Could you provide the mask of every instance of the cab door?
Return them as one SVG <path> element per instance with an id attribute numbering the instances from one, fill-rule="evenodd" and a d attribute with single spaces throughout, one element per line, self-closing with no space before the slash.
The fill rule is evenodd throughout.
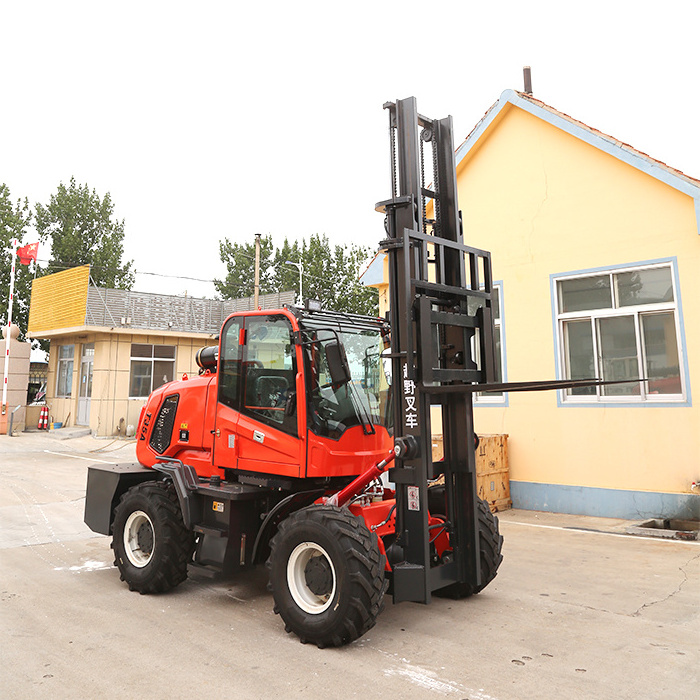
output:
<path id="1" fill-rule="evenodd" d="M 222 330 L 217 372 L 218 378 L 218 392 L 215 423 L 213 460 L 216 467 L 233 469 L 237 468 L 237 428 L 240 416 L 240 404 L 242 353 L 244 337 L 244 317 L 230 317 Z"/>
<path id="2" fill-rule="evenodd" d="M 244 353 L 241 377 L 241 409 L 237 428 L 238 450 L 238 469 L 242 471 L 299 477 L 305 473 L 305 443 L 298 430 L 297 419 L 297 358 L 290 320 L 281 314 L 246 316 Z"/>
<path id="3" fill-rule="evenodd" d="M 255 314 L 243 317 L 231 317 L 223 328 L 218 372 L 219 378 L 214 459 L 217 467 L 235 468 L 244 472 L 300 477 L 305 473 L 305 443 L 298 430 L 297 384 L 301 382 L 297 377 L 297 359 L 290 321 L 283 314 Z"/>

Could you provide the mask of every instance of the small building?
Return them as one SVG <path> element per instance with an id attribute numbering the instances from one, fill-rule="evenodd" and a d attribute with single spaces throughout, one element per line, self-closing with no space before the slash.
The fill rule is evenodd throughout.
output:
<path id="1" fill-rule="evenodd" d="M 512 496 L 514 507 L 624 518 L 699 518 L 700 497 L 692 493 L 692 483 L 700 480 L 700 408 L 691 401 L 700 388 L 700 182 L 560 112 L 531 96 L 507 89 L 456 151 L 457 186 L 466 244 L 491 251 L 497 301 L 495 325 L 503 380 L 516 381 L 599 377 L 608 380 L 649 379 L 630 383 L 561 391 L 480 395 L 475 398 L 475 422 L 478 432 L 507 434 Z M 385 297 L 386 267 L 380 253 L 362 280 L 380 288 L 380 304 Z"/>
<path id="2" fill-rule="evenodd" d="M 33 284 L 28 332 L 31 337 L 50 340 L 46 398 L 52 421 L 68 425 L 88 426 L 96 436 L 125 435 L 137 425 L 141 408 L 152 390 L 169 381 L 198 373 L 195 356 L 200 348 L 217 344 L 221 324 L 231 313 L 253 309 L 253 299 L 217 300 L 99 288 L 91 284 L 89 266 L 82 266 L 37 279 Z M 294 291 L 259 296 L 259 308 L 276 308 L 294 302 Z"/>

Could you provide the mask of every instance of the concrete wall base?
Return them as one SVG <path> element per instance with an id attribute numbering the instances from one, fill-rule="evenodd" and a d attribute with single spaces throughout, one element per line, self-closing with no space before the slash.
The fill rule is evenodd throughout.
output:
<path id="1" fill-rule="evenodd" d="M 635 520 L 653 518 L 668 518 L 690 520 L 700 519 L 700 495 L 692 494 L 648 492 L 536 483 L 517 481 L 510 481 L 513 508 L 520 509 Z"/>

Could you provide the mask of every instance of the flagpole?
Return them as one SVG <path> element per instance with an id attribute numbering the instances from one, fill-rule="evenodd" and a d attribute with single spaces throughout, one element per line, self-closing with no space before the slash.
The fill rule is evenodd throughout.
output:
<path id="1" fill-rule="evenodd" d="M 14 237 L 11 242 L 12 248 L 12 256 L 10 280 L 10 284 L 8 308 L 8 313 L 7 332 L 5 340 L 6 350 L 4 364 L 4 376 L 2 398 L 2 415 L 6 415 L 7 411 L 7 395 L 11 337 L 11 330 L 13 302 L 15 275 L 15 269 L 16 253 L 18 242 Z"/>

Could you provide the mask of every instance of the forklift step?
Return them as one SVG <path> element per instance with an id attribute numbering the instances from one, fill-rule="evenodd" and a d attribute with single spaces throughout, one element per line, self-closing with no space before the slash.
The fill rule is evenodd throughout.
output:
<path id="1" fill-rule="evenodd" d="M 192 562 L 188 564 L 188 573 L 195 573 L 200 574 L 209 578 L 214 578 L 220 576 L 222 573 L 221 569 L 210 565 L 204 565 Z"/>
<path id="2" fill-rule="evenodd" d="M 215 537 L 228 537 L 228 530 L 221 528 L 215 527 L 198 524 L 193 526 L 193 530 L 198 533 Z"/>

